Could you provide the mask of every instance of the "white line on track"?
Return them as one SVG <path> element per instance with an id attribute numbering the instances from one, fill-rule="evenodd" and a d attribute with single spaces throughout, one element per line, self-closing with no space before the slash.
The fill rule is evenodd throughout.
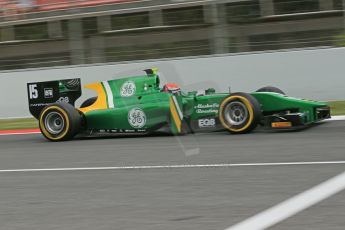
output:
<path id="1" fill-rule="evenodd" d="M 187 164 L 177 165 L 158 165 L 136 166 L 124 166 L 102 167 L 86 167 L 64 168 L 47 168 L 25 169 L 4 169 L 0 170 L 0 173 L 13 172 L 36 172 L 59 171 L 84 171 L 107 170 L 128 170 L 151 169 L 168 169 L 191 168 L 222 168 L 237 167 L 260 166 L 284 166 L 307 165 L 320 165 L 341 164 L 345 164 L 345 161 L 324 161 L 320 162 L 288 162 L 266 163 L 249 163 L 227 164 L 194 164 L 185 165 Z"/>
<path id="2" fill-rule="evenodd" d="M 345 172 L 314 187 L 291 198 L 254 216 L 246 220 L 226 229 L 227 230 L 261 230 L 269 228 L 286 219 L 293 216 L 302 211 L 328 198 L 345 189 Z"/>
<path id="3" fill-rule="evenodd" d="M 332 116 L 332 118 L 326 120 L 331 121 L 341 121 L 345 120 L 345 116 Z"/>

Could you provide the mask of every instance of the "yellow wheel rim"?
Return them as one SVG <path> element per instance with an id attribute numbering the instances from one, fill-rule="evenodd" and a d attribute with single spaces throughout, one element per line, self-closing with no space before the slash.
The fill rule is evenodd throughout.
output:
<path id="1" fill-rule="evenodd" d="M 244 131 L 249 128 L 249 127 L 252 123 L 254 119 L 254 111 L 252 105 L 249 100 L 245 97 L 237 95 L 235 95 L 227 98 L 222 102 L 220 106 L 219 117 L 220 121 L 223 126 L 224 127 L 232 132 L 240 132 Z M 248 110 L 248 119 L 245 125 L 242 127 L 238 129 L 231 126 L 225 121 L 223 113 L 224 113 L 224 109 L 228 103 L 235 100 L 239 100 L 240 101 L 245 105 L 247 110 Z"/>
<path id="2" fill-rule="evenodd" d="M 42 132 L 48 139 L 57 141 L 63 139 L 67 134 L 69 130 L 70 126 L 70 122 L 67 114 L 64 110 L 57 106 L 51 106 L 42 111 L 39 121 L 40 127 Z M 44 118 L 47 113 L 52 110 L 54 110 L 59 112 L 61 114 L 64 119 L 65 125 L 65 129 L 63 133 L 55 137 L 49 132 L 45 126 L 45 123 Z"/>

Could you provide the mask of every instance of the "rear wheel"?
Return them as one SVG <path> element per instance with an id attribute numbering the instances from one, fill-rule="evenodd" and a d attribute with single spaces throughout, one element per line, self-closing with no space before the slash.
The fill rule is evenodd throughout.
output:
<path id="1" fill-rule="evenodd" d="M 42 133 L 48 140 L 53 141 L 64 141 L 72 139 L 77 133 L 79 133 L 82 121 L 82 118 L 78 111 L 72 105 L 65 103 L 57 103 L 50 105 L 46 106 L 42 111 L 39 118 L 39 126 Z"/>
<path id="2" fill-rule="evenodd" d="M 254 97 L 249 94 L 243 93 L 235 93 L 224 99 L 220 106 L 219 114 L 219 118 L 221 123 L 229 132 L 234 133 L 247 133 L 251 131 L 256 128 L 260 121 L 261 116 L 261 112 L 260 105 Z"/>
<path id="3" fill-rule="evenodd" d="M 256 91 L 257 92 L 272 92 L 282 94 L 282 95 L 286 95 L 286 93 L 280 89 L 276 87 L 271 86 L 268 86 L 261 88 Z"/>

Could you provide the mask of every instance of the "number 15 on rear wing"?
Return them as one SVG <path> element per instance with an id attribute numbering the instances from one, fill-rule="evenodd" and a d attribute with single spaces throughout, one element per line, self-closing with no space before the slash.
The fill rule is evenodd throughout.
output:
<path id="1" fill-rule="evenodd" d="M 81 80 L 78 78 L 74 79 L 69 79 L 56 81 L 38 82 L 27 83 L 28 100 L 30 113 L 36 118 L 38 118 L 43 108 L 48 105 L 54 103 L 59 102 L 63 102 L 68 103 L 74 106 L 75 102 L 81 95 Z"/>

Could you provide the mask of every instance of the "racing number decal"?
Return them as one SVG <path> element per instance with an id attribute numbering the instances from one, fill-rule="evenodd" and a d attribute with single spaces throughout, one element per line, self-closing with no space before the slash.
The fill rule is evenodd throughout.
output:
<path id="1" fill-rule="evenodd" d="M 120 95 L 123 97 L 129 97 L 134 95 L 136 91 L 136 86 L 134 82 L 132 81 L 128 81 L 124 83 L 121 87 L 120 91 Z"/>
<path id="2" fill-rule="evenodd" d="M 128 114 L 128 121 L 130 125 L 134 128 L 143 128 L 146 123 L 146 116 L 143 110 L 139 108 L 134 108 L 130 110 Z"/>
<path id="3" fill-rule="evenodd" d="M 29 95 L 30 99 L 37 99 L 38 97 L 38 95 L 37 84 L 33 84 L 29 85 Z"/>

